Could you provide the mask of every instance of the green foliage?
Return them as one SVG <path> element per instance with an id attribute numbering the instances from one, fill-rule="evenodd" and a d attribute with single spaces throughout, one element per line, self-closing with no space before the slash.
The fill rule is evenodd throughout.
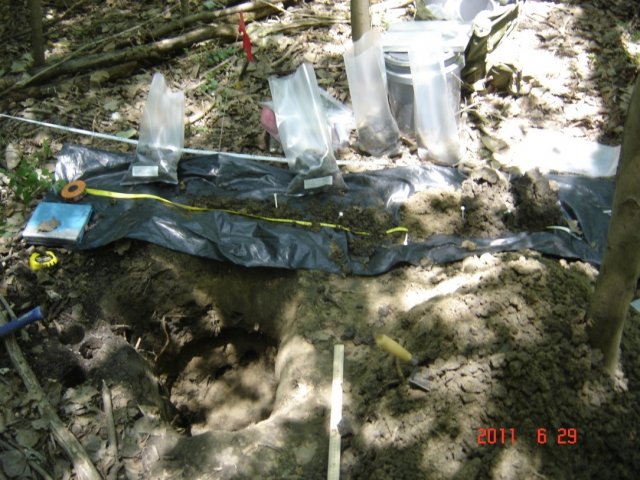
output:
<path id="1" fill-rule="evenodd" d="M 11 73 L 22 73 L 26 72 L 29 67 L 33 64 L 33 58 L 30 53 L 26 53 L 21 56 L 19 60 L 13 61 L 11 65 Z"/>
<path id="2" fill-rule="evenodd" d="M 30 156 L 21 159 L 14 171 L 7 172 L 9 179 L 9 186 L 18 200 L 27 205 L 35 198 L 50 189 L 54 186 L 53 178 L 53 174 L 43 167 L 45 162 L 52 156 L 50 147 L 47 141 L 44 141 L 41 150 Z"/>
<path id="3" fill-rule="evenodd" d="M 205 66 L 208 67 L 214 66 L 206 73 L 205 82 L 200 88 L 204 93 L 213 93 L 218 89 L 219 85 L 218 75 L 216 72 L 223 62 L 237 54 L 239 48 L 230 46 L 226 46 L 212 50 L 206 53 L 202 61 Z"/>
<path id="4" fill-rule="evenodd" d="M 209 10 L 213 10 L 217 9 L 225 7 L 224 6 L 224 5 L 218 2 L 216 2 L 212 0 L 207 0 L 202 3 L 205 9 Z"/>
<path id="5" fill-rule="evenodd" d="M 216 75 L 207 75 L 206 83 L 204 84 L 200 87 L 203 92 L 207 93 L 211 93 L 215 91 L 218 87 L 219 83 L 215 76 Z"/>
<path id="6" fill-rule="evenodd" d="M 234 55 L 237 51 L 237 47 L 227 46 L 210 51 L 207 53 L 205 61 L 206 65 L 210 66 L 218 64 Z"/>

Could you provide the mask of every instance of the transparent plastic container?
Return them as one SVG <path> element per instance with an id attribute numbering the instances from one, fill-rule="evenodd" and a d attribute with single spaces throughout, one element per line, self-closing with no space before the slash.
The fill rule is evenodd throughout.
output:
<path id="1" fill-rule="evenodd" d="M 408 52 L 385 52 L 384 56 L 388 86 L 389 102 L 391 111 L 401 132 L 409 138 L 415 138 L 414 90 Z M 449 100 L 455 112 L 459 112 L 461 99 L 461 72 L 464 65 L 464 55 L 460 52 L 450 52 L 445 59 L 445 72 L 450 94 Z"/>
<path id="2" fill-rule="evenodd" d="M 389 107 L 381 37 L 379 32 L 372 30 L 367 32 L 347 50 L 343 56 L 347 75 L 350 94 L 353 110 L 355 117 L 359 148 L 373 156 L 392 155 L 398 152 L 400 133 Z"/>

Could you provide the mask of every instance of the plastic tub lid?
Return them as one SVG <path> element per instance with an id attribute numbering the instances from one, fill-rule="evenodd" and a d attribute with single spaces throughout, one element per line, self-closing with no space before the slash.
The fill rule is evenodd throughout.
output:
<path id="1" fill-rule="evenodd" d="M 427 32 L 440 33 L 446 51 L 461 52 L 465 50 L 472 32 L 471 25 L 461 23 L 454 21 L 411 21 L 409 22 L 401 22 L 390 25 L 387 31 L 383 33 L 382 38 L 383 50 L 391 52 L 406 52 L 416 44 L 416 34 Z"/>
<path id="2" fill-rule="evenodd" d="M 408 52 L 398 51 L 389 51 L 384 53 L 385 66 L 390 67 L 395 67 L 403 69 L 407 69 L 410 68 L 410 63 L 409 59 Z M 444 60 L 446 66 L 457 61 L 461 54 L 458 52 L 444 51 Z"/>

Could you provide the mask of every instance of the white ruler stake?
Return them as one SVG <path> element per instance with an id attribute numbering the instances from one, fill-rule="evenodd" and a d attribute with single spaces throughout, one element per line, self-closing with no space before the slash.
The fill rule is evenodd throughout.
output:
<path id="1" fill-rule="evenodd" d="M 339 480 L 340 471 L 341 437 L 338 429 L 338 425 L 342 417 L 343 374 L 344 356 L 344 345 L 339 344 L 334 346 L 333 369 L 333 375 L 331 401 L 330 430 L 327 480 Z"/>

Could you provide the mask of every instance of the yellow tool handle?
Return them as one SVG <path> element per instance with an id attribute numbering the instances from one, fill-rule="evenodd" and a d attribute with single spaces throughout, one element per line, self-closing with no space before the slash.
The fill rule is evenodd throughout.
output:
<path id="1" fill-rule="evenodd" d="M 389 337 L 383 334 L 379 334 L 375 336 L 376 344 L 385 351 L 403 361 L 408 362 L 412 362 L 412 354 L 408 351 L 398 343 Z"/>

